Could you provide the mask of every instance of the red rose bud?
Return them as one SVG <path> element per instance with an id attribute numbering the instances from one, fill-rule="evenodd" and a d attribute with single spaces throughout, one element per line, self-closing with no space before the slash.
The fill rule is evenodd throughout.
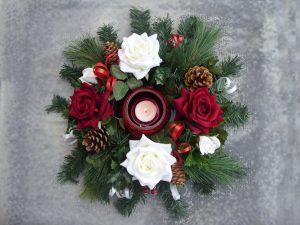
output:
<path id="1" fill-rule="evenodd" d="M 222 114 L 223 113 L 219 105 L 217 104 L 215 95 L 210 95 L 209 91 L 207 87 L 201 87 L 192 92 L 190 92 L 183 88 L 181 90 L 181 96 L 173 101 L 173 104 L 177 111 L 176 119 L 183 118 L 187 121 L 192 132 L 196 134 L 202 134 L 200 133 L 208 134 L 211 127 L 217 127 L 219 123 L 223 121 Z"/>
<path id="2" fill-rule="evenodd" d="M 77 128 L 79 129 L 91 126 L 91 127 L 98 128 L 98 121 L 105 119 L 110 116 L 114 114 L 108 99 L 109 97 L 109 93 L 98 93 L 93 87 L 86 83 L 82 83 L 81 88 L 75 90 L 73 96 L 71 96 L 71 102 L 69 116 L 77 120 Z"/>

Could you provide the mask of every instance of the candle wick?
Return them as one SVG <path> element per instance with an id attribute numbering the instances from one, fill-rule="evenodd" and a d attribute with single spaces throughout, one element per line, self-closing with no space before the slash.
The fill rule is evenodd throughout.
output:
<path id="1" fill-rule="evenodd" d="M 144 108 L 144 112 L 147 112 L 149 110 L 146 108 Z"/>

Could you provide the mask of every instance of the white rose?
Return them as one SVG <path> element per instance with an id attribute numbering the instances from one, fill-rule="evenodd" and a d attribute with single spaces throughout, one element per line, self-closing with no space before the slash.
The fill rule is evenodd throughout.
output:
<path id="1" fill-rule="evenodd" d="M 132 73 L 137 79 L 141 79 L 147 75 L 150 69 L 154 67 L 159 66 L 162 60 L 159 56 L 159 47 L 160 49 L 159 43 L 157 39 L 157 34 L 153 34 L 153 35 L 148 37 L 148 36 L 145 32 L 141 35 L 134 33 L 128 38 L 124 37 L 121 47 L 118 51 L 118 55 L 120 60 L 120 65 L 119 63 L 120 68 L 123 72 Z"/>
<path id="2" fill-rule="evenodd" d="M 83 70 L 82 73 L 84 75 L 79 78 L 82 83 L 85 82 L 91 84 L 97 84 L 98 82 L 96 78 L 96 76 L 93 71 L 93 68 L 87 68 Z"/>
<path id="3" fill-rule="evenodd" d="M 171 181 L 172 177 L 171 165 L 176 162 L 176 158 L 171 155 L 172 147 L 171 149 L 171 144 L 162 144 L 153 142 L 144 135 L 140 140 L 129 140 L 130 150 L 127 154 L 127 159 L 120 164 L 127 168 L 128 173 L 130 174 L 140 182 L 141 186 L 147 186 L 152 190 L 161 180 L 169 182 Z"/>
<path id="4" fill-rule="evenodd" d="M 199 143 L 200 152 L 204 155 L 205 154 L 213 154 L 217 148 L 218 149 L 221 145 L 221 144 L 219 140 L 216 136 L 200 136 Z"/>

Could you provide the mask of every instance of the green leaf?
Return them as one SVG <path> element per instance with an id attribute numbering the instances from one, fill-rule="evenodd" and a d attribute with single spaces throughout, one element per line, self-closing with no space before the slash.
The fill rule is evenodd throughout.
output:
<path id="1" fill-rule="evenodd" d="M 110 69 L 111 74 L 115 77 L 120 80 L 124 80 L 128 78 L 128 75 L 120 70 L 120 67 L 117 65 L 112 65 Z"/>
<path id="2" fill-rule="evenodd" d="M 117 81 L 113 89 L 113 94 L 116 101 L 118 101 L 125 97 L 125 96 L 129 89 L 126 83 L 125 83 L 121 81 Z"/>
<path id="3" fill-rule="evenodd" d="M 140 80 L 135 79 L 137 78 L 131 77 L 132 78 L 128 79 L 126 83 L 127 83 L 128 87 L 132 90 L 133 90 L 142 86 L 143 86 L 143 82 Z"/>
<path id="4" fill-rule="evenodd" d="M 115 161 L 113 159 L 111 162 L 111 169 L 114 170 L 120 165 Z"/>
<path id="5" fill-rule="evenodd" d="M 155 79 L 157 85 L 163 85 L 165 83 L 166 79 L 170 77 L 171 71 L 171 69 L 167 67 L 158 67 L 155 71 L 153 78 Z"/>
<path id="6" fill-rule="evenodd" d="M 95 168 L 99 168 L 103 167 L 104 163 L 109 159 L 109 156 L 107 152 L 105 151 L 103 151 L 97 154 L 92 155 L 88 155 L 86 158 L 87 163 L 91 165 Z"/>
<path id="7" fill-rule="evenodd" d="M 124 130 L 125 130 L 125 127 L 123 118 L 120 118 L 118 119 L 120 127 Z"/>
<path id="8" fill-rule="evenodd" d="M 213 136 L 217 136 L 217 137 L 220 141 L 223 146 L 224 144 L 227 139 L 228 135 L 227 131 L 221 128 L 211 128 L 210 131 L 210 135 Z"/>
<path id="9" fill-rule="evenodd" d="M 118 123 L 117 119 L 113 118 L 115 117 L 109 117 L 111 118 L 105 125 L 102 123 L 105 127 L 106 128 L 109 135 L 110 136 L 114 135 L 117 131 Z"/>

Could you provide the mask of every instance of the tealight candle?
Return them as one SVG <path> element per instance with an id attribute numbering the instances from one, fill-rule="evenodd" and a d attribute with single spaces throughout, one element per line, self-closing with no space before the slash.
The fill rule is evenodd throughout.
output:
<path id="1" fill-rule="evenodd" d="M 165 125 L 168 121 L 170 116 L 170 112 L 168 108 L 168 104 L 164 96 L 161 92 L 150 87 L 143 87 L 136 89 L 126 97 L 122 107 L 122 113 L 126 129 L 130 132 L 133 137 L 140 138 L 142 134 L 149 135 L 159 132 Z"/>
<path id="2" fill-rule="evenodd" d="M 137 118 L 138 119 L 143 122 L 147 122 L 152 121 L 155 117 L 157 113 L 158 110 L 156 105 L 152 102 L 148 100 L 145 100 L 138 103 L 135 108 L 135 114 Z"/>

